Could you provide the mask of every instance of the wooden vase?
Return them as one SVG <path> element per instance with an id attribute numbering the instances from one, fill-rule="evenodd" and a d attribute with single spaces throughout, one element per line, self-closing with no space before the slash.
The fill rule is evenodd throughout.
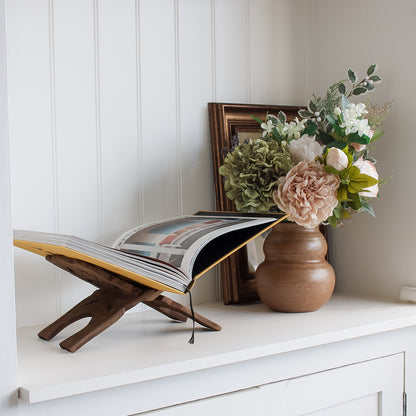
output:
<path id="1" fill-rule="evenodd" d="M 261 300 L 272 310 L 282 312 L 309 312 L 317 310 L 329 300 L 333 292 L 335 284 L 335 274 L 331 265 L 326 261 L 327 241 L 318 228 L 309 230 L 294 223 L 281 223 L 274 227 L 265 240 L 263 248 L 265 256 L 264 262 L 260 264 L 255 274 L 255 279 L 258 293 Z"/>

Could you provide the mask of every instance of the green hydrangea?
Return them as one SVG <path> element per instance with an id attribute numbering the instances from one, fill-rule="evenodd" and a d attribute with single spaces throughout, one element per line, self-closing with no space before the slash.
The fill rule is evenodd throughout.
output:
<path id="1" fill-rule="evenodd" d="M 225 177 L 225 186 L 226 196 L 235 203 L 236 209 L 241 212 L 268 212 L 275 204 L 272 194 L 274 190 L 278 188 L 278 178 L 284 175 L 294 166 L 287 146 L 284 142 L 280 144 L 275 140 L 267 141 L 260 139 L 251 140 L 238 146 L 226 156 L 224 163 L 219 169 L 219 173 Z"/>

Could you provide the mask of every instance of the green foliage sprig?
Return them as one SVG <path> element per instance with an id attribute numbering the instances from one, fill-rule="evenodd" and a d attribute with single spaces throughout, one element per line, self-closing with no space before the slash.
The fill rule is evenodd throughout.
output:
<path id="1" fill-rule="evenodd" d="M 347 78 L 332 84 L 328 89 L 324 97 L 320 97 L 314 94 L 308 104 L 307 109 L 303 109 L 299 111 L 299 115 L 303 118 L 308 120 L 317 125 L 317 131 L 324 133 L 328 133 L 333 130 L 333 126 L 327 118 L 328 115 L 332 115 L 336 107 L 341 107 L 343 95 L 347 99 L 353 96 L 358 96 L 373 91 L 376 84 L 381 82 L 382 78 L 375 73 L 377 69 L 376 64 L 371 64 L 366 71 L 367 75 L 359 81 L 357 74 L 353 69 L 348 69 Z M 323 134 L 321 140 L 324 142 L 329 139 Z"/>

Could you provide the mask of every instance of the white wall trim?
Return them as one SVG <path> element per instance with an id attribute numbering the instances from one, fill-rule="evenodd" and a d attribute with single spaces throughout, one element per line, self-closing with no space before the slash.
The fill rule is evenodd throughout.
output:
<path id="1" fill-rule="evenodd" d="M 15 299 L 13 264 L 13 252 L 12 248 L 10 178 L 10 167 L 8 123 L 7 84 L 7 62 L 5 37 L 6 33 L 5 14 L 5 5 L 4 0 L 0 0 L 0 215 L 1 219 L 0 224 L 0 283 L 0 332 L 2 336 L 0 359 L 0 414 L 6 414 L 10 416 L 17 415 L 17 357 L 16 334 Z"/>
<path id="2" fill-rule="evenodd" d="M 53 222 L 54 232 L 59 233 L 59 212 L 58 179 L 57 148 L 56 114 L 55 61 L 55 39 L 54 35 L 55 31 L 54 24 L 54 0 L 49 0 L 48 3 L 49 39 L 49 55 L 50 77 L 50 91 L 51 125 L 52 172 L 53 184 L 53 202 L 54 206 L 53 213 Z M 55 282 L 55 291 L 56 307 L 57 315 L 61 310 L 60 282 L 58 269 L 54 270 Z"/>
<path id="3" fill-rule="evenodd" d="M 217 71 L 216 62 L 216 26 L 215 15 L 216 17 L 215 8 L 216 0 L 211 0 L 211 48 L 212 54 L 211 52 L 212 72 L 212 100 L 214 103 L 217 99 L 216 82 L 216 69 Z"/>
<path id="4" fill-rule="evenodd" d="M 102 147 L 101 132 L 102 128 L 101 121 L 101 94 L 100 71 L 100 51 L 99 28 L 99 4 L 98 0 L 94 0 L 93 5 L 93 16 L 94 38 L 94 47 L 95 93 L 96 142 L 97 156 L 97 182 L 98 187 L 97 198 L 97 228 L 100 234 L 103 230 L 103 192 L 102 179 L 103 175 L 102 162 Z"/>
<path id="5" fill-rule="evenodd" d="M 174 33 L 175 41 L 174 39 L 175 47 L 175 89 L 176 111 L 176 152 L 178 172 L 178 205 L 177 209 L 180 216 L 184 213 L 183 204 L 183 182 L 182 177 L 183 173 L 182 166 L 182 160 L 181 156 L 182 152 L 181 129 L 181 96 L 180 73 L 181 69 L 180 62 L 180 34 L 179 11 L 179 1 L 175 0 L 174 5 Z"/>
<path id="6" fill-rule="evenodd" d="M 142 83 L 141 64 L 141 47 L 140 24 L 140 0 L 135 0 L 135 13 L 136 59 L 136 94 L 137 116 L 137 122 L 138 158 L 138 166 L 137 164 L 139 185 L 138 198 L 139 198 L 138 205 L 138 224 L 143 223 L 144 219 L 145 206 L 144 203 L 144 185 L 143 162 L 142 156 L 143 154 L 143 141 L 142 118 L 142 106 L 141 87 Z"/>

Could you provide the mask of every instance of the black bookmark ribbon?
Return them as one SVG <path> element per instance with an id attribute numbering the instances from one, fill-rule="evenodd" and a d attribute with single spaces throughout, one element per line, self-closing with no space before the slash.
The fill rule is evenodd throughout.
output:
<path id="1" fill-rule="evenodd" d="M 191 338 L 189 339 L 188 343 L 193 344 L 194 344 L 195 334 L 195 317 L 194 312 L 192 299 L 191 292 L 189 289 L 189 294 L 190 306 L 192 317 L 193 325 Z"/>

